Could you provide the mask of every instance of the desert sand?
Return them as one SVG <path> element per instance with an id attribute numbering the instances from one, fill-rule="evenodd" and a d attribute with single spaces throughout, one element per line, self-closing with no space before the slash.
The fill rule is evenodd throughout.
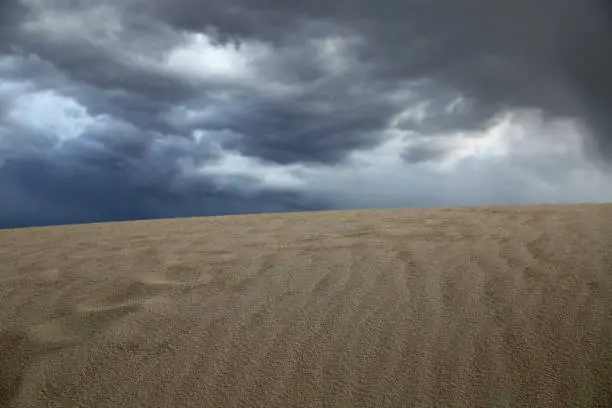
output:
<path id="1" fill-rule="evenodd" d="M 612 205 L 535 206 L 479 207 L 324 212 L 141 221 L 0 231 L 0 407 L 502 407 L 612 407 Z"/>

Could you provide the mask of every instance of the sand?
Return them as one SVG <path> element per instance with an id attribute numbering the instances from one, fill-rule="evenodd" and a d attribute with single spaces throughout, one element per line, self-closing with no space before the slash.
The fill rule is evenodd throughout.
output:
<path id="1" fill-rule="evenodd" d="M 612 205 L 559 206 L 478 207 L 324 212 L 163 220 L 0 231 L 0 407 L 428 407 L 612 407 Z"/>

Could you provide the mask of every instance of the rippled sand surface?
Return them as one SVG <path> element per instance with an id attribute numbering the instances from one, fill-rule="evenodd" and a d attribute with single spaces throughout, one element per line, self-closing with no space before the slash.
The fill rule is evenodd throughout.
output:
<path id="1" fill-rule="evenodd" d="M 165 220 L 0 231 L 0 407 L 448 407 L 612 407 L 612 205 L 574 205 L 349 211 Z"/>

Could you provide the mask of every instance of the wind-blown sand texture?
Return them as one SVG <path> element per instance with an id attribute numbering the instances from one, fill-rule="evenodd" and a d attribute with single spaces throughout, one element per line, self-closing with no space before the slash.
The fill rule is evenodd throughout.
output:
<path id="1" fill-rule="evenodd" d="M 164 220 L 0 231 L 0 407 L 369 407 L 373 406 L 422 407 L 612 407 L 612 205 L 575 205 L 344 211 Z"/>

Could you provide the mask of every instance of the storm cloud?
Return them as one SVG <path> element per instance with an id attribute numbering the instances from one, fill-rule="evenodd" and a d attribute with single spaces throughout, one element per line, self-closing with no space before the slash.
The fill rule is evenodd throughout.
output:
<path id="1" fill-rule="evenodd" d="M 276 0 L 125 0 L 1 0 L 0 9 L 0 227 L 165 217 L 338 208 L 536 202 L 599 201 L 612 199 L 610 164 L 612 155 L 612 7 L 605 0 L 465 0 L 450 2 L 440 0 L 336 1 L 291 2 Z"/>
<path id="2" fill-rule="evenodd" d="M 156 14 L 177 28 L 189 30 L 210 30 L 221 34 L 220 38 L 253 38 L 282 45 L 298 25 L 321 21 L 359 34 L 364 38 L 359 55 L 353 62 L 357 65 L 361 62 L 371 64 L 374 78 L 398 84 L 403 80 L 431 79 L 471 100 L 473 115 L 458 122 L 454 128 L 477 126 L 500 110 L 516 108 L 538 108 L 549 115 L 582 118 L 593 128 L 593 134 L 606 156 L 612 155 L 612 137 L 607 118 L 612 107 L 612 4 L 604 0 L 465 0 L 454 2 L 438 0 L 337 1 L 288 2 L 277 0 L 242 1 L 211 2 L 181 0 L 176 3 L 157 2 Z M 444 107 L 438 107 L 433 114 L 440 121 Z M 444 100 L 445 94 L 432 97 L 434 103 Z"/>

